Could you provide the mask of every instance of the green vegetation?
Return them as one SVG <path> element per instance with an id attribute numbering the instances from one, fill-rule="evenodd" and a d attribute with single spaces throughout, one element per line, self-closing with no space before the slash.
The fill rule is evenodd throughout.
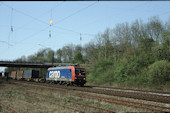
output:
<path id="1" fill-rule="evenodd" d="M 160 85 L 164 85 L 168 82 L 170 81 L 170 64 L 169 62 L 165 60 L 160 60 L 162 61 L 157 61 L 148 67 L 149 68 L 148 73 L 148 80 L 150 84 L 157 85 L 155 84 Z"/>
<path id="2" fill-rule="evenodd" d="M 88 105 L 97 107 L 106 109 L 111 110 L 112 110 L 119 109 L 114 106 L 104 102 L 98 102 L 96 99 L 96 101 L 89 99 L 84 98 L 84 99 L 77 97 L 69 96 L 65 96 L 65 99 L 69 101 L 79 102 L 84 104 L 88 104 Z M 100 112 L 102 112 L 101 110 Z"/>
<path id="3" fill-rule="evenodd" d="M 133 87 L 133 86 L 138 87 L 157 87 L 163 86 L 170 87 L 170 48 L 170 20 L 165 24 L 160 21 L 158 17 L 152 17 L 149 22 L 145 24 L 138 21 L 138 20 L 130 25 L 127 23 L 119 24 L 113 29 L 108 29 L 102 34 L 97 37 L 100 42 L 97 44 L 98 48 L 96 52 L 97 56 L 91 72 L 88 77 L 88 81 L 96 84 L 114 84 Z"/>
<path id="4" fill-rule="evenodd" d="M 131 23 L 124 23 L 118 24 L 113 28 L 108 28 L 102 33 L 97 34 L 94 39 L 94 40 L 83 46 L 77 45 L 69 44 L 57 50 L 56 52 L 50 49 L 44 49 L 39 51 L 35 54 L 27 57 L 27 58 L 23 56 L 15 61 L 30 61 L 37 62 L 39 61 L 44 62 L 71 63 L 77 63 L 82 64 L 79 66 L 85 66 L 87 70 L 87 82 L 97 84 L 120 85 L 134 87 L 152 87 L 163 86 L 170 87 L 170 26 L 170 17 L 167 22 L 163 22 L 157 17 L 151 17 L 148 22 L 144 23 L 141 19 Z M 8 71 L 15 70 L 11 68 L 8 68 Z"/>
<path id="5" fill-rule="evenodd" d="M 78 51 L 75 55 L 73 61 L 72 59 L 72 63 L 74 63 L 83 64 L 84 62 L 83 56 L 82 55 L 80 51 Z"/>

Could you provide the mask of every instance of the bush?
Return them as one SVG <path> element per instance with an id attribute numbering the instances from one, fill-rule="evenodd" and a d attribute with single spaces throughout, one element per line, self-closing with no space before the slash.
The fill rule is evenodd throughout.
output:
<path id="1" fill-rule="evenodd" d="M 169 72 L 170 68 L 170 64 L 169 62 L 165 60 L 160 60 L 162 61 L 157 61 L 151 65 L 149 66 L 148 75 L 149 84 L 154 85 L 165 85 L 167 81 L 168 82 L 170 79 L 170 70 Z"/>
<path id="2" fill-rule="evenodd" d="M 154 59 L 159 60 L 169 60 L 170 62 L 170 46 L 161 45 L 157 45 L 159 46 L 152 47 L 152 53 L 154 57 Z"/>
<path id="3" fill-rule="evenodd" d="M 120 61 L 114 61 L 114 63 L 111 59 L 105 60 L 100 60 L 95 63 L 92 67 L 92 71 L 90 73 L 87 77 L 87 81 L 92 83 L 99 84 L 114 84 L 120 85 L 133 87 L 132 86 L 142 87 L 146 87 L 151 86 L 151 87 L 155 86 L 156 87 L 164 85 L 169 85 L 170 77 L 170 64 L 168 61 L 164 60 L 154 62 L 155 59 L 150 56 L 150 55 L 143 52 L 136 56 L 131 56 L 131 58 Z"/>
<path id="4" fill-rule="evenodd" d="M 167 81 L 165 86 L 168 88 L 170 88 L 170 81 Z"/>
<path id="5" fill-rule="evenodd" d="M 113 71 L 114 75 L 114 77 L 117 83 L 121 83 L 125 81 L 126 77 L 127 77 L 125 73 L 125 69 L 123 68 L 125 68 L 125 64 L 121 62 L 116 62 L 114 65 L 114 67 L 112 71 Z"/>
<path id="6" fill-rule="evenodd" d="M 90 74 L 90 75 L 87 76 L 87 81 L 89 82 L 98 84 L 105 83 L 109 82 L 111 77 L 112 77 L 112 76 L 108 70 L 109 69 L 111 68 L 112 64 L 112 62 L 108 60 L 101 60 L 97 62 L 93 65 L 93 68 Z"/>

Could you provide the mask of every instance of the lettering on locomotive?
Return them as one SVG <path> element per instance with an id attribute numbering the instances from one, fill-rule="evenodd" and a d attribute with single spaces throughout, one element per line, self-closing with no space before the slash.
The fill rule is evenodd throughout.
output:
<path id="1" fill-rule="evenodd" d="M 49 74 L 49 78 L 54 78 L 56 81 L 59 77 L 60 79 L 60 71 L 50 71 Z"/>

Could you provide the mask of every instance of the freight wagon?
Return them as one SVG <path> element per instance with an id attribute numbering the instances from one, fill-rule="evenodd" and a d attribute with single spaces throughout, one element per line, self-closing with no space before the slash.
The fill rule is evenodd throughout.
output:
<path id="1" fill-rule="evenodd" d="M 86 82 L 86 77 L 85 68 L 83 67 L 72 66 L 69 66 L 65 67 L 56 67 L 48 68 L 48 70 L 46 76 L 46 81 L 48 82 L 60 84 L 73 85 L 84 86 L 84 85 Z"/>
<path id="2" fill-rule="evenodd" d="M 35 70 L 24 70 L 23 77 L 25 80 L 30 81 L 38 81 L 39 77 L 39 71 Z"/>
<path id="3" fill-rule="evenodd" d="M 34 81 L 38 81 L 39 77 L 39 71 L 35 70 L 25 70 L 23 71 L 12 71 L 11 74 L 11 78 L 14 79 L 21 80 Z"/>
<path id="4" fill-rule="evenodd" d="M 25 71 L 17 71 L 17 78 L 16 76 L 17 80 L 23 79 L 23 72 Z"/>
<path id="5" fill-rule="evenodd" d="M 12 71 L 11 74 L 10 78 L 11 77 L 13 79 L 17 79 L 17 71 Z"/>

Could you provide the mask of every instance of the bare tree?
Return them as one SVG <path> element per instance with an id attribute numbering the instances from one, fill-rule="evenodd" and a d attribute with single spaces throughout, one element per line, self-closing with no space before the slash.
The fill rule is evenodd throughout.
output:
<path id="1" fill-rule="evenodd" d="M 159 44 L 159 41 L 161 37 L 160 38 L 162 31 L 163 33 L 163 26 L 161 25 L 163 25 L 160 19 L 158 19 L 160 18 L 155 16 L 150 18 L 148 23 L 147 24 L 147 30 L 149 34 L 150 38 L 151 38 L 158 42 Z"/>
<path id="2" fill-rule="evenodd" d="M 62 48 L 62 52 L 63 62 L 71 62 L 72 59 L 73 61 L 74 53 L 74 45 L 73 44 L 69 44 L 67 45 Z"/>

